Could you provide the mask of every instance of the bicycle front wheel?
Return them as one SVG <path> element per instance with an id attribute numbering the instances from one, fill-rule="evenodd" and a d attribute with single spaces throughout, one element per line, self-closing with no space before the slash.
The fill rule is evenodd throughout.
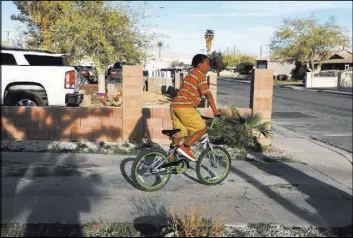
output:
<path id="1" fill-rule="evenodd" d="M 160 168 L 165 164 L 169 162 L 168 156 L 166 152 L 162 150 L 151 149 L 142 153 L 138 156 L 133 164 L 132 169 L 132 177 L 135 183 L 141 190 L 146 191 L 156 191 L 162 188 L 169 180 L 171 176 L 171 167 L 164 168 Z"/>
<path id="2" fill-rule="evenodd" d="M 200 156 L 197 162 L 196 167 L 196 172 L 199 179 L 203 184 L 208 185 L 216 185 L 221 183 L 228 175 L 230 170 L 231 164 L 231 159 L 229 153 L 223 148 L 218 146 L 214 146 L 212 151 L 210 147 L 204 151 Z"/>

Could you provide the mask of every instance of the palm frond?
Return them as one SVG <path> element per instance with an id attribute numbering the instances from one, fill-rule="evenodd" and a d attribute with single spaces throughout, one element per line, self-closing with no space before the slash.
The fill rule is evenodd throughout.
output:
<path id="1" fill-rule="evenodd" d="M 236 107 L 232 105 L 230 108 L 231 108 L 231 116 L 238 119 L 239 118 L 241 117 L 239 112 L 237 108 Z"/>
<path id="2" fill-rule="evenodd" d="M 245 123 L 249 125 L 250 127 L 254 127 L 260 123 L 262 119 L 260 115 L 257 113 L 253 114 L 247 114 L 245 117 Z"/>
<path id="3" fill-rule="evenodd" d="M 241 115 L 237 108 L 232 104 L 230 114 L 222 113 L 221 117 L 216 122 L 214 128 L 209 131 L 210 140 L 214 143 L 225 144 L 232 147 L 243 148 L 258 148 L 259 143 L 257 139 L 258 135 L 262 134 L 266 138 L 272 138 L 271 123 L 270 121 L 262 122 L 262 116 L 257 113 L 253 114 L 249 114 Z"/>

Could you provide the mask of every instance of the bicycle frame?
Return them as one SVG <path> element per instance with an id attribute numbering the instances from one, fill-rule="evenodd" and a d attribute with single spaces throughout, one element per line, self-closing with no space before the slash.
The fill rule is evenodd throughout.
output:
<path id="1" fill-rule="evenodd" d="M 201 151 L 203 147 L 205 149 L 210 148 L 213 153 L 213 149 L 212 142 L 211 144 L 207 131 L 196 143 L 195 148 L 196 146 L 195 152 Z M 177 148 L 178 150 L 178 145 L 175 144 L 175 139 L 173 135 L 171 144 L 168 151 L 166 151 L 168 155 L 169 156 L 173 154 L 174 154 L 175 158 L 174 160 L 167 164 L 175 165 L 174 164 L 178 165 L 178 162 L 181 162 L 185 159 L 180 160 L 179 157 L 178 153 L 176 153 Z M 162 162 L 156 166 L 152 171 L 155 173 L 162 172 L 166 170 L 166 167 L 159 169 L 164 163 L 165 162 Z M 215 118 L 212 118 L 209 128 L 213 128 L 215 122 Z M 215 158 L 213 154 L 212 155 L 212 159 L 211 163 L 214 164 L 215 160 Z M 153 165 L 157 162 L 154 160 Z"/>

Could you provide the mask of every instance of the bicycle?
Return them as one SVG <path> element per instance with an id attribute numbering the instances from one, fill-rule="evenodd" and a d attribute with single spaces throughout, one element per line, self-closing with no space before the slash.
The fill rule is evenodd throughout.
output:
<path id="1" fill-rule="evenodd" d="M 175 143 L 174 135 L 180 131 L 180 129 L 174 129 L 172 130 L 163 130 L 162 133 L 170 137 L 172 141 L 168 151 L 162 149 L 154 148 L 144 151 L 137 157 L 132 166 L 132 178 L 136 186 L 143 191 L 157 191 L 167 184 L 172 174 L 178 174 L 185 173 L 190 167 L 189 160 L 177 152 L 178 147 Z M 193 150 L 195 155 L 199 152 L 200 156 L 196 162 L 196 174 L 201 183 L 205 185 L 216 185 L 225 180 L 229 173 L 231 164 L 231 159 L 229 153 L 223 147 L 212 145 L 207 133 L 196 142 Z M 212 129 L 215 123 L 216 117 L 212 118 L 201 116 L 206 122 L 209 129 Z M 146 179 L 142 178 L 147 174 L 147 178 L 155 176 L 155 179 L 152 185 L 145 185 Z M 221 166 L 225 166 L 225 170 L 221 175 L 217 176 L 214 170 Z M 202 162 L 209 162 L 211 168 L 207 168 Z M 174 155 L 174 159 L 170 160 L 170 155 Z M 149 162 L 144 160 L 146 158 L 152 160 Z M 144 168 L 140 168 L 141 164 Z M 204 171 L 206 172 L 206 176 L 204 175 Z"/>

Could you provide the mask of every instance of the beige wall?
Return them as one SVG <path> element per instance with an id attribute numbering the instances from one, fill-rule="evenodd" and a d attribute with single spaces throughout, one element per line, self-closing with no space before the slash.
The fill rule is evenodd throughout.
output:
<path id="1" fill-rule="evenodd" d="M 282 64 L 278 62 L 268 62 L 268 64 L 267 69 L 268 69 L 272 70 L 274 75 L 284 74 L 289 76 L 294 68 L 295 68 L 295 64 L 294 63 L 292 64 L 286 63 Z"/>
<path id="2" fill-rule="evenodd" d="M 169 138 L 161 133 L 161 129 L 172 129 L 172 125 L 169 107 L 157 108 L 143 108 L 141 95 L 143 91 L 142 67 L 134 66 L 123 66 L 123 103 L 121 108 L 113 108 L 103 107 L 99 108 L 81 107 L 80 108 L 68 107 L 1 107 L 2 117 L 2 138 L 12 140 L 42 140 L 87 141 L 132 141 L 139 142 L 142 138 L 147 137 L 153 141 L 167 146 L 170 142 Z M 251 94 L 249 98 L 251 102 L 252 108 L 247 108 L 239 109 L 240 113 L 260 113 L 264 121 L 271 121 L 272 107 L 273 81 L 273 74 L 271 70 L 255 70 L 251 86 Z M 210 87 L 212 92 L 216 95 L 217 87 L 217 74 L 210 74 Z M 210 107 L 205 108 L 199 108 L 200 112 L 206 116 L 212 117 L 213 113 Z M 260 137 L 260 142 L 264 144 L 270 143 L 270 140 Z M 177 85 L 180 84 L 179 74 L 177 74 Z M 87 86 L 85 90 L 92 91 L 91 87 Z M 230 113 L 229 108 L 221 110 Z"/>

